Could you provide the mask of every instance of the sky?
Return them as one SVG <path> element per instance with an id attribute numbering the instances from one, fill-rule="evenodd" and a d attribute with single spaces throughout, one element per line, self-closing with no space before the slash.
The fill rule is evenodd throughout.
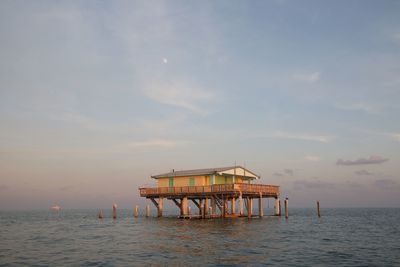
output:
<path id="1" fill-rule="evenodd" d="M 277 1 L 5 1 L 0 1 L 0 209 L 47 209 L 56 203 L 63 208 L 91 208 L 110 207 L 115 202 L 125 209 L 147 202 L 139 197 L 138 187 L 156 185 L 151 175 L 178 170 L 241 165 L 262 176 L 258 183 L 281 185 L 281 197 L 289 197 L 291 207 L 313 207 L 318 199 L 323 207 L 400 207 L 400 1 Z"/>

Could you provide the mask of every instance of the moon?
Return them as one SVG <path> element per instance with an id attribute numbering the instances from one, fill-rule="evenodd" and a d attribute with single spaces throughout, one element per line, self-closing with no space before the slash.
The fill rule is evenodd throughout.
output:
<path id="1" fill-rule="evenodd" d="M 168 63 L 168 60 L 165 58 L 163 58 L 163 63 L 166 64 Z"/>

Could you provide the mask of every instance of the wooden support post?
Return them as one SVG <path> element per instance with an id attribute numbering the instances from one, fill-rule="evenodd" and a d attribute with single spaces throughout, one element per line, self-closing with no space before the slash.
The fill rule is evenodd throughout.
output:
<path id="1" fill-rule="evenodd" d="M 231 214 L 234 215 L 236 214 L 236 198 L 234 197 L 232 197 L 231 204 Z"/>
<path id="2" fill-rule="evenodd" d="M 201 199 L 200 202 L 200 208 L 201 206 L 200 210 L 200 214 L 201 218 L 205 218 L 205 199 Z"/>
<path id="3" fill-rule="evenodd" d="M 279 202 L 279 216 L 282 216 L 282 210 L 281 201 L 280 198 L 278 204 Z"/>
<path id="4" fill-rule="evenodd" d="M 162 217 L 163 213 L 163 199 L 161 196 L 159 199 L 158 206 L 157 208 L 158 212 L 157 216 L 160 217 Z"/>
<path id="5" fill-rule="evenodd" d="M 212 197 L 211 200 L 211 215 L 216 215 L 217 211 L 217 206 L 216 201 L 214 197 Z"/>
<path id="6" fill-rule="evenodd" d="M 181 203 L 182 201 L 179 203 L 180 202 L 176 199 L 172 199 L 172 200 L 180 210 L 180 214 L 182 217 L 183 213 L 182 215 Z"/>
<path id="7" fill-rule="evenodd" d="M 134 217 L 138 217 L 139 213 L 139 207 L 137 204 L 135 207 L 134 213 Z"/>
<path id="8" fill-rule="evenodd" d="M 182 201 L 181 202 L 181 213 L 183 216 L 187 216 L 189 212 L 188 207 L 188 199 L 187 197 L 183 197 Z"/>
<path id="9" fill-rule="evenodd" d="M 260 191 L 259 198 L 259 217 L 262 218 L 263 216 L 263 204 L 262 199 L 263 201 L 262 194 Z"/>
<path id="10" fill-rule="evenodd" d="M 98 218 L 101 219 L 103 219 L 104 215 L 103 217 L 103 213 L 101 210 L 98 214 Z"/>
<path id="11" fill-rule="evenodd" d="M 205 207 L 204 205 L 205 216 L 209 215 L 209 199 L 207 198 L 205 198 Z"/>
<path id="12" fill-rule="evenodd" d="M 320 210 L 320 203 L 321 202 L 317 201 L 317 211 L 318 217 L 321 217 Z"/>
<path id="13" fill-rule="evenodd" d="M 243 216 L 244 213 L 243 202 L 242 192 L 240 192 L 239 199 L 239 215 L 242 216 Z"/>
<path id="14" fill-rule="evenodd" d="M 150 205 L 147 205 L 146 208 L 146 217 L 150 217 Z"/>
<path id="15" fill-rule="evenodd" d="M 115 202 L 112 207 L 113 209 L 113 219 L 116 219 L 117 217 L 117 205 Z"/>
<path id="16" fill-rule="evenodd" d="M 223 214 L 221 214 L 224 219 L 226 216 L 226 200 L 224 196 L 222 196 L 222 211 L 221 213 Z"/>
<path id="17" fill-rule="evenodd" d="M 196 199 L 193 198 L 191 199 L 192 201 L 196 206 L 200 211 L 200 202 L 197 202 Z"/>
<path id="18" fill-rule="evenodd" d="M 251 218 L 252 216 L 252 199 L 253 198 L 249 197 L 247 199 L 248 206 L 247 204 L 247 212 L 248 218 Z"/>
<path id="19" fill-rule="evenodd" d="M 286 198 L 284 202 L 285 206 L 285 217 L 287 220 L 288 216 L 288 198 Z"/>
<path id="20" fill-rule="evenodd" d="M 275 200 L 275 216 L 280 216 L 280 201 L 277 197 Z"/>

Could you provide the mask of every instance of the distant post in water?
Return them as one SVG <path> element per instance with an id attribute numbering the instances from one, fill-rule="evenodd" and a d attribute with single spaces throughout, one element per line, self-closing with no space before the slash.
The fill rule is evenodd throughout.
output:
<path id="1" fill-rule="evenodd" d="M 318 217 L 321 217 L 320 212 L 320 203 L 321 202 L 317 201 L 317 211 Z"/>
<path id="2" fill-rule="evenodd" d="M 103 219 L 103 213 L 101 210 L 98 214 L 98 218 L 101 219 Z"/>
<path id="3" fill-rule="evenodd" d="M 112 207 L 113 209 L 113 219 L 116 219 L 117 217 L 117 205 L 115 202 Z"/>
<path id="4" fill-rule="evenodd" d="M 139 208 L 137 204 L 135 207 L 134 213 L 134 217 L 138 217 L 139 213 Z"/>
<path id="5" fill-rule="evenodd" d="M 285 217 L 287 220 L 288 216 L 288 198 L 286 198 L 284 202 L 285 206 Z"/>
<path id="6" fill-rule="evenodd" d="M 146 217 L 150 217 L 150 205 L 147 205 L 146 208 Z"/>

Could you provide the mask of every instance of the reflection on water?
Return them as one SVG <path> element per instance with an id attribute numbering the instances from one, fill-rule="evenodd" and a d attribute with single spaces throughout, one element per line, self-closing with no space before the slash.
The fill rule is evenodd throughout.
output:
<path id="1" fill-rule="evenodd" d="M 174 217 L 162 218 L 133 218 L 130 210 L 120 211 L 120 217 L 115 221 L 105 214 L 104 220 L 97 219 L 97 210 L 75 210 L 53 213 L 45 211 L 19 212 L 0 212 L 0 265 L 91 265 L 95 266 L 140 265 L 162 266 L 169 265 L 285 265 L 368 265 L 391 266 L 400 264 L 400 209 L 324 209 L 323 217 L 318 218 L 312 209 L 291 209 L 289 220 L 280 217 L 268 216 L 261 219 L 227 219 L 181 220 Z"/>

